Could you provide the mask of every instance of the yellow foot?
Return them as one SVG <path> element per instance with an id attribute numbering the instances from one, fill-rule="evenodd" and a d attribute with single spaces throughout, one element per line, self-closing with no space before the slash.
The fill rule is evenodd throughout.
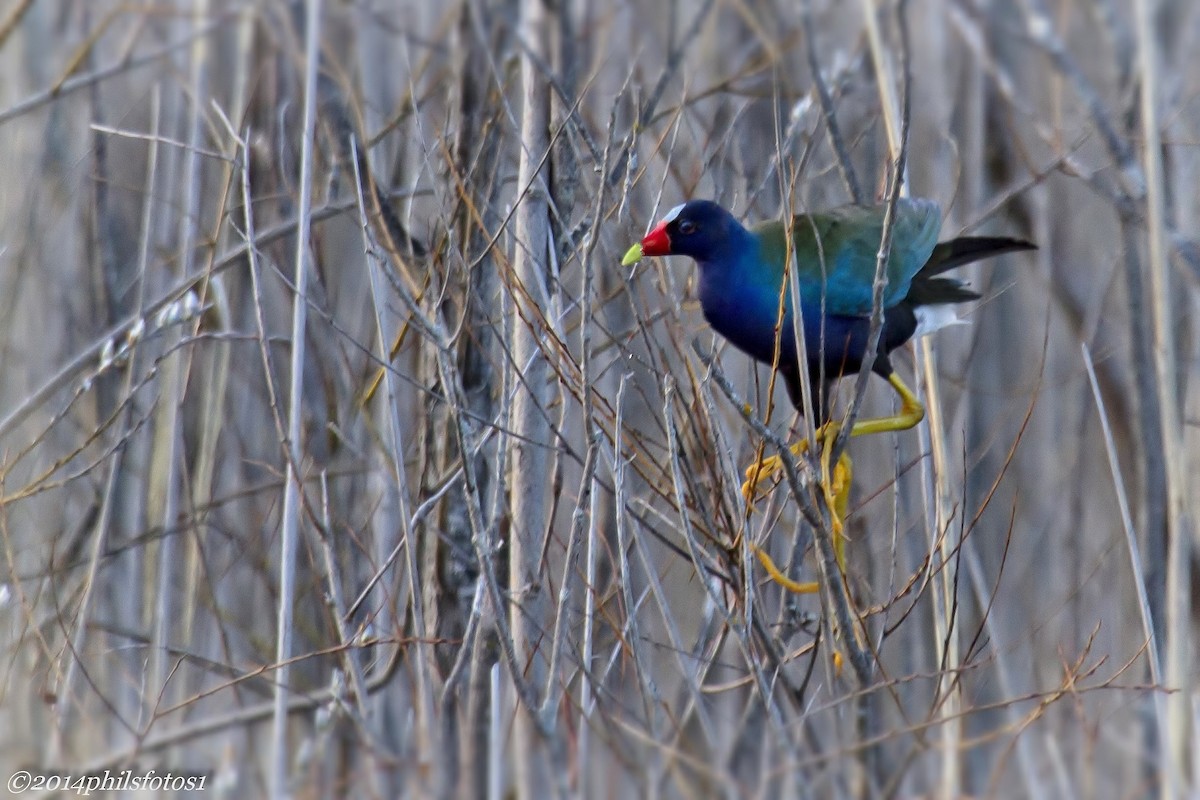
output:
<path id="1" fill-rule="evenodd" d="M 784 472 L 782 459 L 778 454 L 761 459 L 750 465 L 745 472 L 746 479 L 741 488 L 741 492 L 748 505 L 752 506 L 759 498 L 767 493 L 782 481 Z M 794 456 L 801 456 L 807 449 L 808 440 L 803 440 L 790 448 Z"/>
<path id="2" fill-rule="evenodd" d="M 844 572 L 846 537 L 844 533 L 844 520 L 847 514 L 849 497 L 853 473 L 852 463 L 847 453 L 843 453 L 831 471 L 828 464 L 829 443 L 823 448 L 821 489 L 830 512 L 835 554 L 839 566 Z M 770 578 L 788 591 L 799 594 L 817 593 L 819 585 L 815 582 L 797 582 L 785 576 L 767 553 L 756 545 L 752 545 L 752 549 Z M 782 460 L 776 455 L 751 466 L 747 471 L 747 481 L 742 490 L 752 504 L 754 488 L 759 481 L 765 479 L 776 485 L 780 479 L 779 474 L 782 470 Z M 798 454 L 807 449 L 807 441 L 802 441 L 791 449 Z M 828 443 L 832 442 L 833 437 L 829 437 Z"/>
<path id="3" fill-rule="evenodd" d="M 775 455 L 760 459 L 745 470 L 746 481 L 742 484 L 741 491 L 748 505 L 753 505 L 760 495 L 759 486 L 765 485 L 760 494 L 764 495 L 776 486 L 783 480 L 784 468 L 781 456 Z M 837 430 L 835 423 L 827 423 L 818 430 L 815 437 L 824 449 L 832 439 L 829 432 L 835 437 Z M 798 458 L 808 450 L 809 442 L 806 438 L 794 444 L 789 448 L 793 456 Z"/>
<path id="4" fill-rule="evenodd" d="M 831 511 L 834 530 L 840 534 L 847 509 L 849 492 L 852 476 L 852 466 L 848 455 L 844 453 L 831 471 L 829 461 L 830 452 L 839 429 L 836 423 L 829 422 L 817 432 L 816 439 L 820 444 L 822 453 L 820 485 L 828 507 Z M 745 472 L 746 479 L 740 490 L 751 508 L 756 501 L 780 483 L 783 478 L 783 461 L 779 454 L 762 459 L 749 466 Z M 798 457 L 808 451 L 809 440 L 802 440 L 789 447 L 794 457 Z"/>
<path id="5" fill-rule="evenodd" d="M 822 426 L 815 436 L 821 447 L 820 472 L 820 485 L 826 504 L 830 511 L 835 555 L 840 569 L 845 570 L 844 554 L 845 544 L 844 526 L 852 477 L 852 464 L 847 454 L 843 453 L 835 466 L 830 464 L 832 447 L 840 428 L 838 423 L 832 421 Z M 891 373 L 887 379 L 901 399 L 902 407 L 899 413 L 889 417 L 858 421 L 849 432 L 851 437 L 913 428 L 924 418 L 924 407 L 896 373 Z M 740 488 L 750 509 L 759 497 L 759 485 L 765 485 L 763 494 L 772 489 L 782 480 L 783 462 L 779 455 L 758 460 L 746 470 L 746 480 Z M 772 579 L 790 591 L 801 593 L 816 592 L 816 583 L 796 583 L 781 573 L 767 554 L 755 546 L 754 551 Z M 792 454 L 799 457 L 808 450 L 808 441 L 804 440 L 790 447 Z"/>

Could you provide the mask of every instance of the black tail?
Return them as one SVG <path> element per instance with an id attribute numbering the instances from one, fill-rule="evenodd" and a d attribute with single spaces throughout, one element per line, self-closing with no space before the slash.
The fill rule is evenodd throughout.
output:
<path id="1" fill-rule="evenodd" d="M 952 269 L 984 258 L 997 256 L 1009 253 L 1037 249 L 1036 245 L 1026 241 L 1004 237 L 960 237 L 936 245 L 929 259 L 918 273 L 919 277 L 932 277 Z"/>
<path id="2" fill-rule="evenodd" d="M 913 306 L 958 303 L 979 299 L 980 295 L 970 289 L 962 282 L 952 278 L 935 277 L 946 271 L 981 259 L 1010 253 L 1037 249 L 1036 245 L 1025 241 L 1003 237 L 960 237 L 937 245 L 926 263 L 913 279 L 905 300 Z"/>

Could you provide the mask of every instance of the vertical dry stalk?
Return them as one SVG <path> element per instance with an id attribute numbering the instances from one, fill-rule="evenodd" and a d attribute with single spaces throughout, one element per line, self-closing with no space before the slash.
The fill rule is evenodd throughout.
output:
<path id="1" fill-rule="evenodd" d="M 546 659 L 541 647 L 544 631 L 549 629 L 548 603 L 539 569 L 540 548 L 549 524 L 546 489 L 550 481 L 552 433 L 548 408 L 553 397 L 550 366 L 542 350 L 538 299 L 547 296 L 546 278 L 550 228 L 545 160 L 549 147 L 550 85 L 542 70 L 551 62 L 550 25 L 545 0 L 522 0 L 520 30 L 524 45 L 520 62 L 522 105 L 518 185 L 524 190 L 515 214 L 515 252 L 510 288 L 517 313 L 511 323 L 512 369 L 516 370 L 515 393 L 512 401 L 509 480 L 511 529 L 509 541 L 509 597 L 516 662 L 531 687 L 545 686 Z M 518 796 L 548 797 L 551 785 L 545 747 L 532 716 L 537 709 L 519 707 L 514 725 L 513 749 Z"/>
<path id="2" fill-rule="evenodd" d="M 1192 645 L 1190 560 L 1193 543 L 1188 521 L 1185 468 L 1181 444 L 1183 432 L 1177 398 L 1176 345 L 1172 316 L 1171 276 L 1165 236 L 1165 193 L 1159 114 L 1160 73 L 1151 0 L 1134 0 L 1138 58 L 1141 75 L 1141 115 L 1144 150 L 1150 276 L 1156 386 L 1162 418 L 1162 443 L 1147 442 L 1147 447 L 1161 446 L 1166 469 L 1167 525 L 1165 681 L 1173 690 L 1167 698 L 1167 728 L 1163 733 L 1162 774 L 1159 784 L 1161 798 L 1178 797 L 1190 783 L 1186 772 L 1193 726 L 1191 660 Z"/>
<path id="3" fill-rule="evenodd" d="M 191 274 L 193 268 L 201 204 L 201 158 L 198 148 L 202 135 L 202 105 L 206 92 L 209 47 L 205 40 L 197 40 L 189 49 L 189 76 L 191 97 L 188 106 L 187 138 L 191 148 L 184 153 L 184 213 L 180 215 L 179 247 L 181 275 Z M 162 523 L 165 530 L 171 530 L 179 520 L 180 479 L 177 475 L 182 447 L 181 407 L 184 401 L 190 353 L 183 351 L 168 357 L 163 373 L 164 392 L 156 438 L 154 458 L 158 461 L 156 473 L 162 482 Z M 176 630 L 178 604 L 190 600 L 186 595 L 181 597 L 175 588 L 181 576 L 178 553 L 179 537 L 167 536 L 162 541 L 159 549 L 152 678 L 164 702 L 170 702 L 174 695 L 166 693 L 171 651 L 180 632 Z M 208 13 L 208 3 L 202 0 L 194 7 L 193 22 L 203 19 Z M 170 334 L 166 350 L 171 351 L 182 340 L 182 331 L 176 330 Z"/>
<path id="4" fill-rule="evenodd" d="M 311 224 L 314 142 L 321 26 L 321 0 L 306 0 L 305 39 L 304 101 L 301 137 L 301 159 L 298 180 L 299 190 L 298 221 L 293 269 L 294 293 L 292 307 L 291 350 L 287 438 L 283 443 L 286 462 L 284 500 L 281 523 L 276 653 L 277 665 L 271 743 L 270 791 L 273 800 L 283 800 L 290 796 L 289 775 L 290 750 L 288 744 L 289 661 L 292 648 L 296 561 L 300 529 L 303 453 L 301 437 L 303 416 L 303 378 L 306 350 L 310 229 Z"/>
<path id="5" fill-rule="evenodd" d="M 932 483 L 933 518 L 928 526 L 930 548 L 937 550 L 939 569 L 931 597 L 933 609 L 933 641 L 939 673 L 936 694 L 943 701 L 937 704 L 941 725 L 939 729 L 943 750 L 941 793 L 946 799 L 961 796 L 961 765 L 958 756 L 962 735 L 962 705 L 961 684 L 954 670 L 961 661 L 959 634 L 953 617 L 959 578 L 957 552 L 962 540 L 957 542 L 950 537 L 951 511 L 943 417 L 931 342 L 926 338 L 916 343 L 916 358 L 925 390 L 923 397 L 927 413 L 927 436 L 932 457 L 923 472 L 923 476 Z"/>

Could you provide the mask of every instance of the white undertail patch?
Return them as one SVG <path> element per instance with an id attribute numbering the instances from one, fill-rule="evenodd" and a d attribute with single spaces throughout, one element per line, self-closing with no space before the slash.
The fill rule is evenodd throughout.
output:
<path id="1" fill-rule="evenodd" d="M 967 324 L 965 320 L 959 318 L 953 306 L 940 304 L 919 306 L 913 310 L 918 324 L 912 338 L 924 336 L 946 327 L 957 325 Z"/>

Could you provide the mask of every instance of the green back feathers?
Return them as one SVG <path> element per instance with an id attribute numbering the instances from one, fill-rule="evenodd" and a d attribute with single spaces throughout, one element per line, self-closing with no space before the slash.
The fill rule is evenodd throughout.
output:
<path id="1" fill-rule="evenodd" d="M 793 218 L 792 245 L 796 254 L 801 296 L 805 305 L 816 307 L 824 300 L 825 312 L 840 315 L 864 316 L 870 313 L 877 255 L 882 236 L 885 208 L 849 205 L 822 212 L 798 215 Z M 897 204 L 887 271 L 888 282 L 884 294 L 884 308 L 901 302 L 908 292 L 913 278 L 929 259 L 937 242 L 941 220 L 939 207 L 933 201 L 903 198 Z M 782 222 L 765 222 L 751 228 L 760 241 L 760 263 L 771 268 L 773 274 L 762 276 L 780 286 L 787 242 Z"/>

